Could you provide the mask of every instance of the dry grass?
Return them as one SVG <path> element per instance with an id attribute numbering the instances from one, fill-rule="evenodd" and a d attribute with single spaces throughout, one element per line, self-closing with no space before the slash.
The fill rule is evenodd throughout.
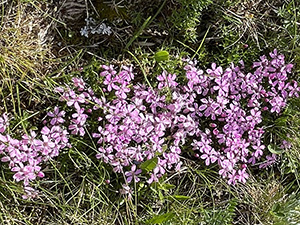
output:
<path id="1" fill-rule="evenodd" d="M 242 0 L 230 5 L 228 8 L 220 8 L 221 12 L 222 10 L 223 17 L 220 22 L 223 23 L 223 19 L 231 22 L 230 30 L 237 32 L 239 37 L 235 42 L 225 48 L 230 48 L 238 43 L 242 40 L 252 39 L 257 45 L 260 50 L 262 42 L 267 46 L 269 44 L 265 39 L 268 32 L 271 31 L 275 33 L 279 33 L 283 29 L 282 24 L 278 16 L 278 12 L 282 6 L 286 1 L 272 0 L 262 1 L 264 0 Z"/>
<path id="2" fill-rule="evenodd" d="M 47 34 L 51 26 L 51 22 L 47 17 L 47 12 L 43 12 L 41 8 L 43 5 L 33 1 L 29 3 L 23 3 L 13 1 L 2 5 L 2 11 L 0 37 L 0 78 L 9 79 L 13 81 L 23 81 L 28 80 L 32 81 L 35 79 L 42 79 L 51 71 L 56 68 L 58 62 L 57 61 L 51 51 L 51 40 Z"/>
<path id="3" fill-rule="evenodd" d="M 0 6 L 0 25 L 0 89 L 1 103 L 0 112 L 6 111 L 13 112 L 15 116 L 24 117 L 23 113 L 21 109 L 32 110 L 34 105 L 39 104 L 47 93 L 45 83 L 47 76 L 58 68 L 62 60 L 58 58 L 53 54 L 52 47 L 52 32 L 55 24 L 53 19 L 50 16 L 50 8 L 45 1 L 31 0 L 29 1 L 17 0 L 3 2 Z"/>

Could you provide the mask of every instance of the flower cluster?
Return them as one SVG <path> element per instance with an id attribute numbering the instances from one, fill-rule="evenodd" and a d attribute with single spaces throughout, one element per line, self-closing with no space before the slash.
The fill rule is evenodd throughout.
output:
<path id="1" fill-rule="evenodd" d="M 124 173 L 129 183 L 133 180 L 139 182 L 138 176 L 142 171 L 136 166 L 145 161 L 157 157 L 157 153 L 162 155 L 158 159 L 158 166 L 153 170 L 148 181 L 150 183 L 157 180 L 165 173 L 167 168 L 170 169 L 174 166 L 178 171 L 182 163 L 179 158 L 180 151 L 179 144 L 179 137 L 176 145 L 170 147 L 173 149 L 169 152 L 163 150 L 164 145 L 168 146 L 164 139 L 172 126 L 171 113 L 160 109 L 164 109 L 168 106 L 165 101 L 165 97 L 161 97 L 157 91 L 151 90 L 147 91 L 147 86 L 139 85 L 134 86 L 134 94 L 130 93 L 133 90 L 128 87 L 134 78 L 132 67 L 123 66 L 121 72 L 117 73 L 112 66 L 103 66 L 103 70 L 100 74 L 103 78 L 103 92 L 108 94 L 114 92 L 116 98 L 111 101 L 107 101 L 105 97 L 97 98 L 93 93 L 91 89 L 88 89 L 81 78 L 72 78 L 75 91 L 69 87 L 65 88 L 58 88 L 55 90 L 61 93 L 61 100 L 66 102 L 67 105 L 74 108 L 75 112 L 71 115 L 72 119 L 68 128 L 72 134 L 78 134 L 82 136 L 85 134 L 86 123 L 88 116 L 85 112 L 93 113 L 97 112 L 99 116 L 98 120 L 101 125 L 98 128 L 98 132 L 93 132 L 93 137 L 97 138 L 99 146 L 96 157 L 113 166 L 114 172 Z M 176 76 L 173 75 L 174 80 Z"/>
<path id="2" fill-rule="evenodd" d="M 284 56 L 278 54 L 275 49 L 270 55 L 270 61 L 266 56 L 262 56 L 259 61 L 253 64 L 254 72 L 246 72 L 242 61 L 240 67 L 232 64 L 227 68 L 222 68 L 214 63 L 205 72 L 197 67 L 197 61 L 185 59 L 184 73 L 185 84 L 179 84 L 176 74 L 170 74 L 164 71 L 157 77 L 157 88 L 151 88 L 139 83 L 134 82 L 135 75 L 132 66 L 122 66 L 118 71 L 112 66 L 103 65 L 99 80 L 99 86 L 102 90 L 100 96 L 80 78 L 74 77 L 70 86 L 58 87 L 54 91 L 60 95 L 60 101 L 65 102 L 71 113 L 68 115 L 57 107 L 46 115 L 49 117 L 39 135 L 32 131 L 28 134 L 23 135 L 21 140 L 13 139 L 9 134 L 4 134 L 8 125 L 8 119 L 6 113 L 0 119 L 0 153 L 2 162 L 9 162 L 9 166 L 14 173 L 14 180 L 23 182 L 26 194 L 24 198 L 36 196 L 37 192 L 30 185 L 30 181 L 44 176 L 41 167 L 42 163 L 58 155 L 63 148 L 70 147 L 68 137 L 69 133 L 73 135 L 85 136 L 88 130 L 97 142 L 97 149 L 96 158 L 112 166 L 114 172 L 123 174 L 125 178 L 122 193 L 131 194 L 129 183 L 138 182 L 146 177 L 148 183 L 156 182 L 169 171 L 179 171 L 183 163 L 181 159 L 183 153 L 188 154 L 192 153 L 194 157 L 202 159 L 205 165 L 217 164 L 219 168 L 219 173 L 230 185 L 239 182 L 245 183 L 249 176 L 247 170 L 248 165 L 255 164 L 265 156 L 266 160 L 259 168 L 264 168 L 275 162 L 277 158 L 275 154 L 267 155 L 264 138 L 265 130 L 263 121 L 267 114 L 279 115 L 287 103 L 290 97 L 299 97 L 300 89 L 296 81 L 290 81 L 287 77 L 294 65 L 285 63 Z M 98 125 L 97 130 L 90 130 L 89 121 L 98 117 Z M 150 169 L 144 169 L 143 164 L 150 159 L 155 165 Z M 283 142 L 284 148 L 289 147 L 287 142 Z"/>
<path id="3" fill-rule="evenodd" d="M 146 161 L 157 158 L 156 167 L 148 174 L 147 183 L 155 182 L 169 170 L 179 170 L 182 164 L 181 153 L 186 149 L 192 149 L 195 156 L 202 158 L 207 166 L 216 162 L 219 166 L 219 174 L 231 184 L 238 182 L 245 183 L 248 177 L 247 168 L 248 164 L 254 164 L 263 157 L 265 149 L 264 140 L 265 129 L 262 123 L 265 114 L 279 114 L 286 105 L 289 97 L 299 97 L 300 89 L 295 81 L 289 81 L 288 76 L 292 68 L 292 64 L 285 64 L 284 55 L 279 55 L 275 49 L 270 55 L 271 61 L 265 56 L 261 57 L 259 62 L 253 63 L 254 73 L 246 72 L 243 63 L 239 67 L 232 64 L 225 69 L 213 63 L 210 69 L 204 71 L 198 68 L 196 61 L 186 60 L 185 72 L 186 84 L 181 85 L 176 82 L 176 74 L 169 74 L 165 71 L 157 77 L 158 84 L 156 88 L 151 88 L 139 83 L 133 85 L 134 74 L 132 67 L 123 66 L 119 72 L 112 66 L 103 65 L 101 73 L 103 96 L 98 99 L 90 88 L 88 89 L 81 78 L 72 78 L 75 91 L 71 88 L 59 88 L 62 95 L 61 100 L 66 101 L 68 106 L 72 106 L 77 110 L 72 116 L 71 124 L 69 128 L 72 134 L 85 135 L 84 127 L 88 117 L 87 112 L 98 115 L 99 126 L 97 132 L 92 131 L 93 137 L 97 139 L 98 151 L 96 157 L 111 165 L 114 172 L 123 173 L 128 184 L 133 181 L 138 182 L 143 176 L 139 165 Z M 268 165 L 276 161 L 276 156 L 267 156 Z M 167 100 L 164 94 L 166 90 L 171 94 L 171 100 Z"/>
<path id="4" fill-rule="evenodd" d="M 96 21 L 92 18 L 90 17 L 85 19 L 86 23 L 86 27 L 85 25 L 82 29 L 81 27 L 80 33 L 81 35 L 86 37 L 88 38 L 90 33 L 91 34 L 94 35 L 94 34 L 105 35 L 111 35 L 112 31 L 111 32 L 111 27 L 106 25 L 104 22 L 100 23 L 101 24 L 96 24 Z"/>
<path id="5" fill-rule="evenodd" d="M 195 67 L 196 62 L 189 62 L 185 68 L 188 81 L 187 86 L 182 89 L 194 96 L 196 100 L 192 103 L 197 106 L 193 110 L 199 110 L 198 117 L 210 124 L 205 137 L 197 138 L 193 140 L 193 149 L 199 152 L 206 165 L 217 162 L 220 168 L 219 173 L 223 178 L 227 178 L 229 184 L 234 184 L 238 181 L 244 183 L 248 177 L 246 170 L 248 163 L 254 164 L 263 156 L 265 147 L 263 143 L 264 127 L 260 125 L 263 119 L 263 113 L 280 113 L 287 103 L 288 97 L 299 97 L 298 93 L 300 89 L 295 81 L 288 81 L 287 73 L 291 73 L 293 64 L 285 64 L 284 55 L 278 55 L 276 50 L 270 54 L 271 60 L 268 60 L 266 56 L 262 56 L 259 62 L 255 62 L 252 67 L 257 69 L 252 73 L 245 73 L 243 61 L 240 67 L 232 65 L 224 70 L 222 67 L 218 67 L 213 63 L 211 69 L 207 69 L 206 72 L 200 70 Z M 266 156 L 269 163 L 264 165 L 268 165 L 276 160 L 276 156 Z"/>
<path id="6" fill-rule="evenodd" d="M 58 156 L 61 150 L 66 147 L 70 147 L 67 130 L 64 130 L 61 125 L 64 121 L 63 117 L 64 115 L 64 111 L 59 112 L 59 108 L 55 107 L 54 112 L 49 112 L 48 116 L 52 117 L 49 126 L 45 120 L 45 125 L 40 132 L 39 138 L 35 131 L 30 131 L 30 134 L 24 134 L 20 140 L 13 137 L 5 132 L 8 125 L 8 118 L 6 114 L 0 117 L 0 146 L 1 162 L 9 162 L 9 167 L 14 174 L 13 177 L 16 182 L 23 182 L 25 194 L 23 196 L 24 199 L 37 197 L 38 192 L 29 184 L 38 177 L 42 178 L 45 176 L 42 170 L 42 164 L 46 162 L 51 158 Z"/>

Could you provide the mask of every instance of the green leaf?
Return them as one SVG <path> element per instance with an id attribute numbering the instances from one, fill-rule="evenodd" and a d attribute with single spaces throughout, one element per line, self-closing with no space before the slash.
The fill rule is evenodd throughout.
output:
<path id="1" fill-rule="evenodd" d="M 283 126 L 287 124 L 286 123 L 288 119 L 288 117 L 281 117 L 275 120 L 275 124 L 279 126 Z"/>
<path id="2" fill-rule="evenodd" d="M 283 153 L 284 150 L 279 148 L 277 145 L 273 144 L 269 144 L 268 147 L 269 152 L 276 154 L 280 154 Z"/>
<path id="3" fill-rule="evenodd" d="M 164 197 L 161 191 L 158 192 L 159 200 L 162 201 L 164 200 Z"/>
<path id="4" fill-rule="evenodd" d="M 151 18 L 151 15 L 150 18 L 149 16 L 140 28 L 130 40 L 125 47 L 125 49 L 128 49 L 131 45 L 140 35 L 146 27 L 150 24 L 149 22 Z"/>
<path id="5" fill-rule="evenodd" d="M 175 213 L 173 212 L 169 212 L 171 213 L 167 213 L 155 216 L 154 217 L 150 219 L 145 222 L 147 224 L 160 224 L 170 220 L 175 216 Z"/>
<path id="6" fill-rule="evenodd" d="M 283 213 L 280 212 L 275 214 L 279 217 L 285 217 L 287 216 Z"/>
<path id="7" fill-rule="evenodd" d="M 158 158 L 156 157 L 151 159 L 146 161 L 140 165 L 140 168 L 147 171 L 148 172 L 153 170 L 156 166 L 158 162 Z"/>
<path id="8" fill-rule="evenodd" d="M 162 183 L 164 184 L 160 184 L 159 189 L 166 190 L 174 189 L 176 186 L 172 184 L 166 183 Z"/>
<path id="9" fill-rule="evenodd" d="M 158 62 L 165 61 L 169 59 L 169 53 L 166 51 L 160 51 L 156 53 L 155 56 L 154 55 L 156 61 Z"/>
<path id="10" fill-rule="evenodd" d="M 39 130 L 38 129 L 38 127 L 34 126 L 30 127 L 30 130 L 35 131 Z"/>
<path id="11" fill-rule="evenodd" d="M 175 199 L 180 201 L 181 200 L 182 201 L 190 199 L 190 197 L 189 196 L 179 195 L 173 195 L 171 196 L 167 196 L 166 199 L 173 200 Z"/>
<path id="12" fill-rule="evenodd" d="M 280 211 L 280 205 L 281 204 L 277 203 L 273 205 L 271 211 L 272 213 L 276 213 Z"/>

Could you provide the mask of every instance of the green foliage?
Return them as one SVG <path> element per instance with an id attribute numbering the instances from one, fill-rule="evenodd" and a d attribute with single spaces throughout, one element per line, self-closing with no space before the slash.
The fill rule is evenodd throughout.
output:
<path id="1" fill-rule="evenodd" d="M 175 216 L 175 213 L 169 212 L 171 213 L 167 213 L 155 216 L 154 217 L 150 219 L 145 222 L 147 224 L 161 224 L 170 220 Z"/>
<path id="2" fill-rule="evenodd" d="M 299 177 L 300 167 L 300 138 L 299 133 L 300 135 L 300 100 L 297 98 L 292 98 L 287 107 L 283 113 L 279 118 L 275 120 L 275 132 L 286 140 L 291 143 L 291 148 L 286 150 L 282 152 L 278 151 L 278 147 L 273 148 L 277 148 L 276 152 L 282 153 L 281 173 L 288 175 L 289 174 L 293 174 L 296 179 L 295 181 L 300 185 L 300 175 Z"/>
<path id="3" fill-rule="evenodd" d="M 294 225 L 299 224 L 300 220 L 300 203 L 299 196 L 298 196 L 293 193 L 288 197 L 282 201 L 274 204 L 270 212 L 270 213 L 274 218 L 274 225 L 286 225 L 284 224 Z"/>
<path id="4" fill-rule="evenodd" d="M 144 162 L 140 165 L 140 168 L 148 172 L 152 171 L 156 166 L 158 162 L 158 158 L 156 157 L 153 158 Z"/>
<path id="5" fill-rule="evenodd" d="M 267 147 L 270 153 L 276 154 L 280 154 L 284 152 L 284 150 L 279 148 L 277 145 L 273 144 L 269 144 Z"/>
<path id="6" fill-rule="evenodd" d="M 169 22 L 173 24 L 173 25 L 185 39 L 186 41 L 195 42 L 196 42 L 198 35 L 198 27 L 201 21 L 201 19 L 202 11 L 209 6 L 212 2 L 211 0 L 176 0 L 175 2 L 176 6 L 172 12 L 172 14 L 170 18 L 169 17 Z"/>
<path id="7" fill-rule="evenodd" d="M 214 225 L 226 225 L 233 224 L 234 218 L 234 217 L 236 214 L 237 201 L 235 199 L 231 199 L 228 203 L 225 209 L 211 209 L 213 210 L 207 209 L 203 209 L 203 213 L 205 224 Z"/>
<path id="8" fill-rule="evenodd" d="M 155 53 L 154 57 L 156 61 L 156 62 L 160 63 L 159 62 L 168 60 L 169 58 L 169 53 L 166 51 L 159 51 Z"/>

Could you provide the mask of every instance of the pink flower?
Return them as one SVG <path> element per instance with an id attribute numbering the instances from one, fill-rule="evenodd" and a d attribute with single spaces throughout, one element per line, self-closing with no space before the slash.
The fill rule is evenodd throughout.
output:
<path id="1" fill-rule="evenodd" d="M 246 172 L 246 168 L 241 169 L 243 170 L 238 170 L 238 174 L 237 177 L 239 181 L 239 182 L 246 183 L 246 181 L 249 177 L 249 176 Z"/>
<path id="2" fill-rule="evenodd" d="M 125 172 L 125 176 L 128 178 L 126 179 L 129 184 L 134 178 L 135 183 L 136 182 L 139 182 L 140 180 L 137 175 L 138 175 L 143 171 L 140 169 L 136 169 L 136 165 L 132 165 L 131 167 L 131 171 L 129 171 Z"/>
<path id="3" fill-rule="evenodd" d="M 82 78 L 78 78 L 74 77 L 75 78 L 72 78 L 73 83 L 75 87 L 77 87 L 79 91 L 83 91 L 85 88 L 85 83 Z"/>
<path id="4" fill-rule="evenodd" d="M 71 90 L 69 93 L 69 99 L 67 101 L 67 105 L 70 106 L 75 105 L 73 106 L 77 109 L 81 109 L 80 108 L 79 104 L 81 104 L 85 102 L 85 98 L 84 94 L 77 95 L 74 91 Z"/>
<path id="5" fill-rule="evenodd" d="M 52 113 L 53 112 L 49 112 L 46 114 L 50 117 L 52 117 L 51 122 L 50 120 L 50 124 L 54 126 L 55 125 L 63 123 L 64 121 L 63 117 L 65 116 L 65 111 L 59 111 L 59 109 L 56 105 L 56 107 L 54 107 L 54 112 Z"/>

